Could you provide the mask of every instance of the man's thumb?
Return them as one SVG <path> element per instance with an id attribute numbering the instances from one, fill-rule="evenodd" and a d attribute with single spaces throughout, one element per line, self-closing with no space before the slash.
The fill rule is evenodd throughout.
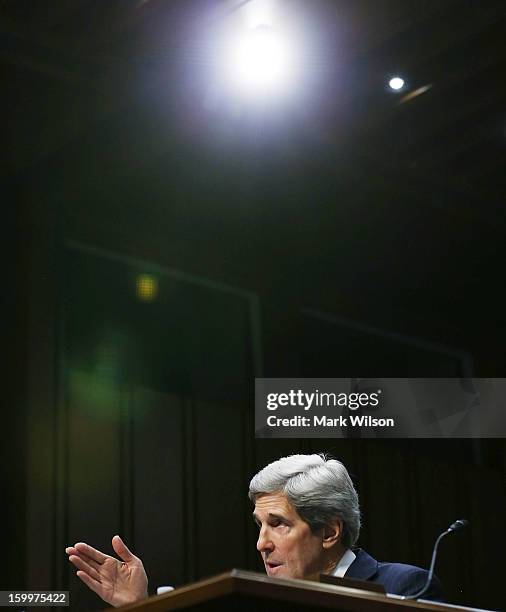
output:
<path id="1" fill-rule="evenodd" d="M 128 562 L 132 561 L 135 557 L 134 556 L 125 544 L 119 535 L 115 535 L 112 539 L 112 544 L 113 548 L 116 553 L 124 562 Z"/>

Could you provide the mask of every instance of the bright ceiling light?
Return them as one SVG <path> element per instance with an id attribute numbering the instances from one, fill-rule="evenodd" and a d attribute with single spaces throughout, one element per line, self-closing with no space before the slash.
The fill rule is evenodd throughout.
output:
<path id="1" fill-rule="evenodd" d="M 276 91 L 280 91 L 288 85 L 293 76 L 293 64 L 289 47 L 286 41 L 275 30 L 268 26 L 263 25 L 247 32 L 242 36 L 234 39 L 229 46 L 226 53 L 229 77 L 233 85 L 239 88 L 242 92 L 250 94 Z"/>
<path id="2" fill-rule="evenodd" d="M 405 83 L 404 79 L 400 77 L 396 76 L 396 77 L 391 78 L 389 82 L 389 86 L 392 90 L 397 91 L 401 90 L 404 87 Z"/>
<path id="3" fill-rule="evenodd" d="M 276 3 L 271 0 L 256 0 L 243 3 L 241 10 L 243 14 L 245 24 L 250 30 L 259 26 L 272 26 L 274 21 L 275 7 Z"/>

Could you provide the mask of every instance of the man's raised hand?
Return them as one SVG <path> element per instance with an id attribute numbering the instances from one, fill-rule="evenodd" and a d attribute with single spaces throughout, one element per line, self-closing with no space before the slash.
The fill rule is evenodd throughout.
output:
<path id="1" fill-rule="evenodd" d="M 120 537 L 117 535 L 112 538 L 113 549 L 122 561 L 101 552 L 85 543 L 78 543 L 71 547 L 66 548 L 66 552 L 69 556 L 69 560 L 77 569 L 77 575 L 85 584 L 105 601 L 115 607 L 135 602 L 148 596 L 147 590 L 148 580 L 141 560 L 131 553 Z"/>

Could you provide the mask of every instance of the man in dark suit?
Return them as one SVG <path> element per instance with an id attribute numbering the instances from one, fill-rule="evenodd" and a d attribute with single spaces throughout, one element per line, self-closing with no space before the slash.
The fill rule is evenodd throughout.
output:
<path id="1" fill-rule="evenodd" d="M 261 555 L 267 575 L 280 578 L 304 578 L 320 573 L 381 583 L 387 592 L 400 595 L 413 595 L 424 586 L 428 573 L 417 567 L 396 563 L 378 563 L 363 550 L 355 548 L 360 529 L 360 512 L 357 493 L 346 469 L 339 461 L 319 455 L 292 455 L 273 462 L 256 474 L 250 482 L 249 496 L 255 507 L 253 517 L 259 529 L 257 548 Z M 122 561 L 101 552 L 82 542 L 66 549 L 69 559 L 77 569 L 78 577 L 109 604 L 117 606 L 136 601 L 147 596 L 147 579 L 141 560 L 130 552 L 119 536 L 115 536 L 111 544 Z M 435 578 L 423 598 L 442 601 L 442 588 Z"/>
<path id="2" fill-rule="evenodd" d="M 346 468 L 341 462 L 318 455 L 295 455 L 282 458 L 268 465 L 255 475 L 250 484 L 249 497 L 255 505 L 254 517 L 260 529 L 257 547 L 262 556 L 267 574 L 271 576 L 299 578 L 321 573 L 381 583 L 389 594 L 412 595 L 420 591 L 425 584 L 429 572 L 413 566 L 397 563 L 379 563 L 364 551 L 355 547 L 359 535 L 361 522 L 358 495 Z M 443 597 L 441 585 L 435 578 L 423 598 L 442 601 Z"/>
<path id="3" fill-rule="evenodd" d="M 378 562 L 362 549 L 354 549 L 356 558 L 347 571 L 344 577 L 378 583 L 383 585 L 387 593 L 403 595 L 412 595 L 421 591 L 427 582 L 428 572 L 415 566 L 405 564 Z M 442 586 L 438 578 L 434 576 L 428 589 L 423 593 L 423 599 L 438 601 L 444 601 Z"/>

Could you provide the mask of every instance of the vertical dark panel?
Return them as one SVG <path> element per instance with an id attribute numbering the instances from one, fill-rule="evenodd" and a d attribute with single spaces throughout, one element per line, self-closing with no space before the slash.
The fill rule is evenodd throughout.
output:
<path id="1" fill-rule="evenodd" d="M 247 562 L 245 535 L 246 530 L 245 521 L 252 520 L 248 517 L 247 485 L 242 454 L 243 422 L 240 406 L 220 406 L 203 403 L 195 405 L 195 478 L 196 538 L 195 545 L 198 562 L 196 570 L 199 576 L 204 576 L 235 567 L 245 567 Z"/>
<path id="2" fill-rule="evenodd" d="M 120 432 L 121 397 L 118 386 L 76 369 L 68 374 L 68 429 L 67 436 L 68 476 L 67 519 L 68 525 L 67 542 L 85 541 L 107 553 L 112 555 L 111 538 L 119 530 L 120 520 Z M 103 605 L 79 580 L 74 577 L 70 583 L 77 609 L 96 609 Z"/>
<path id="3" fill-rule="evenodd" d="M 469 592 L 472 596 L 471 605 L 480 606 L 487 608 L 497 608 L 501 592 L 504 593 L 504 547 L 506 543 L 506 527 L 504 519 L 506 508 L 506 490 L 503 472 L 473 466 L 465 471 L 466 498 L 468 503 L 468 518 L 471 522 L 467 532 L 460 534 L 460 541 L 454 545 L 460 551 L 455 590 Z"/>
<path id="4" fill-rule="evenodd" d="M 5 204 L 2 216 L 3 237 L 2 242 L 2 304 L 0 325 L 2 330 L 3 349 L 6 370 L 2 379 L 0 429 L 4 434 L 2 438 L 0 468 L 0 499 L 5 500 L 0 509 L 1 524 L 9 527 L 4 530 L 4 553 L 0 558 L 0 589 L 25 588 L 24 577 L 26 547 L 25 542 L 26 500 L 25 437 L 27 401 L 26 392 L 26 379 L 28 304 L 28 272 L 29 250 L 26 243 L 26 224 L 23 218 L 24 208 L 19 187 L 10 186 L 0 189 Z"/>
<path id="5" fill-rule="evenodd" d="M 197 514 L 196 501 L 197 492 L 196 489 L 196 473 L 195 466 L 197 459 L 195 455 L 195 412 L 193 403 L 186 399 L 184 406 L 184 484 L 185 512 L 183 526 L 185 541 L 185 553 L 184 564 L 186 581 L 194 581 L 198 576 L 196 571 L 197 559 L 197 549 L 196 544 L 198 537 L 195 527 L 197 523 L 196 512 Z"/>
<path id="6" fill-rule="evenodd" d="M 363 465 L 362 470 L 362 488 L 364 492 L 362 503 L 364 524 L 364 533 L 366 537 L 368 551 L 380 560 L 410 563 L 410 544 L 413 539 L 413 525 L 410 510 L 413 493 L 409 464 L 409 458 L 377 441 L 368 441 L 362 444 Z"/>
<path id="7" fill-rule="evenodd" d="M 178 397 L 143 388 L 136 388 L 131 405 L 132 431 L 132 446 L 128 462 L 131 466 L 133 482 L 132 490 L 133 500 L 133 540 L 131 545 L 135 553 L 142 558 L 149 577 L 151 592 L 161 585 L 178 585 L 184 582 L 184 563 L 185 544 L 183 527 L 185 510 L 184 485 L 183 402 Z"/>
<path id="8" fill-rule="evenodd" d="M 416 494 L 417 504 L 417 513 L 416 530 L 417 538 L 420 543 L 417 553 L 417 562 L 424 565 L 428 565 L 433 543 L 440 532 L 447 528 L 462 513 L 458 505 L 458 466 L 452 463 L 440 461 L 436 462 L 424 457 L 417 457 L 417 468 L 416 478 L 417 490 Z"/>
<path id="9" fill-rule="evenodd" d="M 63 539 L 60 529 L 61 521 L 58 499 L 61 494 L 61 482 L 57 476 L 58 463 L 61 458 L 58 436 L 57 340 L 56 333 L 57 309 L 57 212 L 53 203 L 48 201 L 47 195 L 36 180 L 28 189 L 25 195 L 31 208 L 27 216 L 30 224 L 29 233 L 29 290 L 27 294 L 29 303 L 27 339 L 28 359 L 26 365 L 26 455 L 25 459 L 26 475 L 26 588 L 56 588 L 61 585 L 61 574 L 58 570 L 58 557 Z"/>

